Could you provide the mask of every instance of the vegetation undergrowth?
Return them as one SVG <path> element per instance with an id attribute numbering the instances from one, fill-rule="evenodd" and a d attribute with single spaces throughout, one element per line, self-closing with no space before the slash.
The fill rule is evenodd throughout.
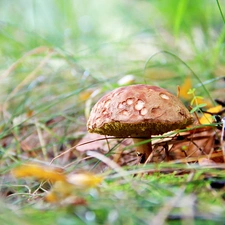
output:
<path id="1" fill-rule="evenodd" d="M 201 1 L 174 0 L 148 1 L 87 1 L 70 0 L 66 1 L 33 1 L 17 0 L 17 4 L 2 0 L 0 4 L 0 80 L 0 203 L 0 224 L 165 224 L 223 224 L 225 219 L 224 200 L 225 177 L 224 172 L 224 139 L 221 132 L 224 128 L 221 119 L 224 115 L 225 100 L 223 95 L 225 82 L 224 41 L 225 37 L 224 6 L 223 1 Z M 92 106 L 105 93 L 118 87 L 138 83 L 161 86 L 179 97 L 193 114 L 196 120 L 194 125 L 185 129 L 151 138 L 154 154 L 151 162 L 145 165 L 140 165 L 134 150 L 135 146 L 129 138 L 107 138 L 103 136 L 90 137 L 87 133 L 86 122 Z"/>

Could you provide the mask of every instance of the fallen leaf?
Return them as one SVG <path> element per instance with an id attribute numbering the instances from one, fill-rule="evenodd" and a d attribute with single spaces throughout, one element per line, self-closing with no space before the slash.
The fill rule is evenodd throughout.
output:
<path id="1" fill-rule="evenodd" d="M 87 133 L 78 143 L 76 149 L 77 150 L 81 152 L 84 152 L 90 150 L 103 150 L 104 152 L 108 152 L 110 150 L 107 144 L 107 138 L 105 135 L 102 135 L 94 133 Z M 108 140 L 108 141 L 112 141 L 113 140 Z"/>
<path id="2" fill-rule="evenodd" d="M 92 188 L 97 186 L 103 181 L 103 177 L 98 175 L 93 174 L 88 172 L 82 172 L 84 173 L 80 173 L 68 175 L 67 180 L 70 184 L 72 184 L 79 188 L 83 188 L 87 189 L 88 188 Z"/>
<path id="3" fill-rule="evenodd" d="M 78 143 L 76 147 L 76 150 L 80 152 L 85 152 L 89 150 L 99 150 L 105 153 L 109 152 L 111 149 L 115 147 L 119 143 L 121 147 L 126 147 L 132 144 L 132 140 L 130 137 L 130 139 L 128 138 L 122 141 L 121 140 L 114 137 L 110 136 L 101 135 L 96 133 L 86 133 Z"/>
<path id="4" fill-rule="evenodd" d="M 12 170 L 13 175 L 17 178 L 21 178 L 32 177 L 39 180 L 48 180 L 54 183 L 52 188 L 45 197 L 45 200 L 51 203 L 59 202 L 63 201 L 69 203 L 76 201 L 77 196 L 80 192 L 79 191 L 83 192 L 91 188 L 97 187 L 103 180 L 105 177 L 88 172 L 84 172 L 73 174 L 68 174 L 60 173 L 57 169 L 49 167 L 44 167 L 40 165 L 32 164 L 25 164 Z"/>
<path id="5" fill-rule="evenodd" d="M 24 164 L 12 170 L 13 175 L 18 178 L 29 177 L 33 177 L 39 180 L 48 180 L 52 182 L 61 181 L 66 181 L 66 176 L 62 173 L 60 173 L 57 169 L 49 167 L 46 167 L 34 164 Z"/>
<path id="6" fill-rule="evenodd" d="M 200 121 L 201 124 L 210 124 L 212 123 L 214 119 L 212 115 L 207 113 L 204 113 L 202 117 L 201 117 L 199 121 Z M 212 113 L 217 113 L 221 111 L 222 110 L 222 106 L 221 105 L 217 105 L 219 106 L 212 107 L 207 110 L 207 112 Z"/>
<path id="7" fill-rule="evenodd" d="M 182 98 L 187 101 L 188 101 L 192 100 L 193 102 L 193 95 L 189 93 L 191 89 L 193 89 L 192 85 L 191 78 L 190 76 L 187 76 L 184 81 L 182 85 L 179 87 L 178 88 L 178 96 Z M 211 101 L 208 100 L 201 96 L 196 96 L 195 95 L 194 102 L 196 105 L 197 106 L 202 104 L 206 104 L 207 109 L 208 108 L 213 106 L 212 105 Z"/>
<path id="8" fill-rule="evenodd" d="M 50 191 L 46 194 L 45 199 L 45 201 L 52 203 L 59 202 L 65 200 L 67 198 L 72 197 L 70 196 L 76 197 L 74 190 L 75 190 L 74 185 L 70 184 L 70 183 L 63 181 L 58 181 L 56 182 L 55 182 Z"/>
<path id="9" fill-rule="evenodd" d="M 192 96 L 188 94 L 188 92 L 192 87 L 191 79 L 190 76 L 187 76 L 184 81 L 182 85 L 180 86 L 179 91 L 179 96 L 184 99 L 187 100 L 191 100 L 192 98 Z"/>
<path id="10" fill-rule="evenodd" d="M 88 98 L 89 100 L 89 98 L 93 92 L 95 90 L 91 89 L 87 89 L 83 91 L 84 92 L 79 93 L 79 100 L 82 101 L 86 101 Z"/>
<path id="11" fill-rule="evenodd" d="M 215 163 L 213 160 L 205 158 L 199 158 L 198 161 L 199 165 L 202 166 L 211 166 L 216 165 L 216 161 Z"/>
<path id="12" fill-rule="evenodd" d="M 81 173 L 68 175 L 66 181 L 57 181 L 53 186 L 49 193 L 46 195 L 45 200 L 50 203 L 61 202 L 68 204 L 74 203 L 76 200 L 78 196 L 77 196 L 80 192 L 78 191 L 82 191 L 82 193 L 87 190 L 91 188 L 97 187 L 103 180 L 102 176 L 95 175 L 91 173 L 87 172 L 83 172 Z"/>

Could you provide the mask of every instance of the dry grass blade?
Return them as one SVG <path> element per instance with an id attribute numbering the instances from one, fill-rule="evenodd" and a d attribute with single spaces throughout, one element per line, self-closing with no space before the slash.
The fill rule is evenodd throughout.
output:
<path id="1" fill-rule="evenodd" d="M 5 78 L 6 77 L 12 72 L 13 72 L 18 65 L 23 62 L 26 58 L 31 56 L 34 55 L 47 52 L 52 50 L 48 47 L 46 46 L 42 46 L 31 50 L 25 54 L 19 59 L 15 62 L 1 75 L 1 79 Z"/>
<path id="2" fill-rule="evenodd" d="M 224 223 L 225 219 L 224 197 L 225 179 L 225 131 L 220 119 L 225 113 L 225 80 L 224 41 L 225 33 L 223 19 L 215 1 L 210 1 L 203 5 L 201 1 L 158 1 L 103 1 L 49 1 L 31 1 L 17 0 L 17 4 L 11 4 L 6 0 L 0 0 L 1 19 L 0 24 L 1 60 L 0 113 L 0 224 L 130 224 L 206 224 Z M 131 83 L 159 86 L 174 94 L 178 85 L 180 100 L 196 116 L 195 125 L 166 133 L 165 126 L 158 126 L 157 119 L 153 118 L 156 123 L 152 129 L 160 129 L 160 136 L 148 136 L 144 130 L 141 145 L 152 143 L 152 151 L 145 165 L 139 163 L 141 156 L 136 154 L 135 149 L 139 146 L 132 141 L 131 134 L 112 137 L 94 137 L 86 136 L 87 130 L 86 122 L 91 108 L 103 94 L 113 89 L 127 86 Z M 115 105 L 110 113 L 120 106 L 125 109 L 120 115 L 125 116 L 126 110 L 134 108 L 138 117 L 148 114 L 165 117 L 155 107 L 145 108 L 149 101 L 142 99 L 144 93 L 137 97 L 132 89 L 130 98 Z M 164 95 L 160 95 L 168 104 L 168 113 L 176 108 Z M 16 166 L 27 164 L 37 165 L 20 168 Z M 166 108 L 163 102 L 159 107 Z M 108 111 L 101 111 L 106 116 Z M 172 118 L 178 121 L 172 113 Z M 134 133 L 135 137 L 140 131 Z M 136 96 L 136 101 L 131 100 Z M 180 110 L 179 117 L 183 114 Z"/>
<path id="3" fill-rule="evenodd" d="M 107 157 L 104 155 L 97 152 L 92 151 L 88 151 L 87 154 L 88 155 L 93 157 L 96 158 L 102 162 L 103 162 L 115 171 L 122 177 L 123 177 L 125 180 L 128 174 L 129 176 L 129 173 L 128 173 L 119 166 L 118 164 L 111 160 Z"/>
<path id="4" fill-rule="evenodd" d="M 223 155 L 224 163 L 225 161 L 225 118 L 223 118 L 222 121 L 223 126 L 222 127 L 221 140 L 221 144 Z"/>
<path id="5" fill-rule="evenodd" d="M 2 111 L 4 116 L 8 115 L 7 114 L 7 109 L 8 103 L 7 101 L 13 96 L 25 85 L 29 83 L 40 70 L 51 58 L 54 54 L 56 54 L 53 50 L 45 47 L 40 47 L 42 48 L 39 48 L 30 52 L 31 53 L 27 53 L 28 55 L 33 54 L 35 54 L 48 50 L 48 52 L 46 56 L 43 59 L 31 73 L 27 75 L 25 79 L 15 87 L 11 93 L 9 94 L 7 98 L 4 102 L 2 106 Z M 22 60 L 27 57 L 23 57 L 17 62 L 17 63 L 9 68 L 6 72 L 7 76 Z"/>
<path id="6" fill-rule="evenodd" d="M 69 153 L 77 148 L 77 147 L 86 145 L 90 143 L 92 143 L 98 141 L 102 141 L 108 139 L 116 139 L 113 137 L 111 138 L 107 137 L 103 137 L 105 138 L 100 138 L 93 140 L 78 144 L 66 150 L 57 156 L 55 157 L 51 160 L 50 164 L 52 163 L 57 159 L 63 156 L 64 155 Z"/>

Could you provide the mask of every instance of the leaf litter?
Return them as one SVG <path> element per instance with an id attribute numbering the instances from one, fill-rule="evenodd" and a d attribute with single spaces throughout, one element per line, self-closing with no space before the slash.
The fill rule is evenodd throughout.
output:
<path id="1" fill-rule="evenodd" d="M 64 133 L 63 128 L 56 124 L 63 123 L 67 118 L 63 116 L 58 116 L 45 122 L 37 123 L 40 129 L 38 134 L 37 124 L 32 111 L 29 108 L 24 118 L 14 118 L 14 122 L 17 127 L 17 132 L 13 132 L 6 135 L 2 138 L 2 145 L 7 148 L 11 143 L 14 138 L 16 138 L 21 159 L 26 160 L 28 164 L 21 165 L 12 170 L 13 175 L 18 179 L 31 177 L 40 181 L 42 185 L 37 189 L 44 190 L 45 194 L 44 200 L 52 204 L 74 205 L 87 205 L 87 195 L 83 198 L 83 192 L 89 193 L 89 190 L 93 188 L 98 189 L 104 182 L 105 177 L 98 174 L 107 173 L 118 173 L 119 177 L 125 177 L 119 173 L 116 168 L 135 166 L 139 163 L 135 151 L 135 146 L 131 138 L 120 138 L 108 137 L 100 135 L 88 134 L 84 128 L 76 127 L 71 127 L 66 131 L 73 134 L 68 141 L 61 144 L 60 148 L 54 151 L 54 147 L 50 143 L 61 143 L 60 138 L 62 133 Z M 158 164 L 165 162 L 172 165 L 197 165 L 204 168 L 223 168 L 224 158 L 224 138 L 222 134 L 223 129 L 221 121 L 215 121 L 215 115 L 223 116 L 224 105 L 219 105 L 203 109 L 200 107 L 195 111 L 196 119 L 196 124 L 183 130 L 167 133 L 159 137 L 155 136 L 152 137 L 153 153 L 149 163 Z M 147 164 L 147 168 L 141 169 L 134 169 L 129 175 L 137 176 L 146 174 L 163 173 L 175 173 L 177 177 L 187 173 L 191 173 L 194 171 L 186 167 L 182 169 L 175 168 L 162 168 L 158 167 L 149 169 Z M 12 161 L 16 162 L 17 152 L 10 151 L 2 157 L 7 159 L 7 163 L 11 163 L 8 157 L 9 154 Z M 204 178 L 218 178 L 212 173 L 203 173 Z M 85 93 L 80 99 L 87 102 L 91 93 Z M 182 90 L 185 86 L 180 88 L 180 97 L 190 101 L 191 99 L 183 94 Z M 198 106 L 204 103 L 204 99 L 198 98 L 194 103 Z M 42 166 L 42 162 L 52 158 L 51 164 Z M 91 150 L 103 156 L 95 158 L 95 154 L 89 154 Z M 165 204 L 166 214 L 169 219 L 170 211 Z M 169 203 L 171 211 L 177 201 Z M 77 164 L 78 168 L 82 168 L 82 171 L 77 170 L 71 172 Z M 153 219 L 159 222 L 160 214 L 159 213 Z M 43 186 L 46 182 L 51 185 L 47 189 Z M 178 200 L 185 193 L 183 192 L 177 195 Z M 104 155 L 106 155 L 111 161 L 105 160 Z M 194 213 L 190 212 L 190 217 L 195 217 Z M 92 172 L 88 172 L 89 168 L 92 168 Z M 114 172 L 109 172 L 110 167 Z M 187 81 L 187 85 L 190 85 L 190 81 Z M 165 218 L 160 220 L 161 224 Z M 216 181 L 213 181 L 213 188 Z M 60 168 L 55 169 L 55 165 Z M 5 192 L 5 195 L 11 195 Z M 33 118 L 31 121 L 29 117 Z"/>

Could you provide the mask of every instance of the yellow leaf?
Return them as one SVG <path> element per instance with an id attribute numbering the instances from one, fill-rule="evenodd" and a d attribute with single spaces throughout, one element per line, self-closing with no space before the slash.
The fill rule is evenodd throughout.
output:
<path id="1" fill-rule="evenodd" d="M 89 100 L 89 98 L 93 92 L 94 91 L 90 89 L 86 89 L 88 90 L 85 90 L 79 94 L 79 100 L 84 101 L 86 101 L 88 98 Z"/>
<path id="2" fill-rule="evenodd" d="M 33 177 L 40 180 L 48 180 L 53 182 L 60 181 L 64 181 L 66 180 L 66 176 L 58 171 L 54 168 L 39 166 L 41 165 L 31 164 L 25 164 L 23 165 L 18 167 L 12 170 L 12 172 L 17 178 L 26 177 Z"/>
<path id="3" fill-rule="evenodd" d="M 91 173 L 86 172 L 84 173 L 73 174 L 69 176 L 68 175 L 67 181 L 72 184 L 73 184 L 77 187 L 82 188 L 90 188 L 95 187 L 101 183 L 103 179 L 103 177 L 101 176 L 95 175 Z"/>
<path id="4" fill-rule="evenodd" d="M 96 175 L 86 172 L 82 172 L 84 173 L 74 174 L 68 175 L 66 181 L 59 181 L 55 182 L 50 192 L 46 195 L 45 200 L 48 202 L 53 203 L 61 201 L 69 201 L 73 200 L 76 195 L 79 194 L 79 191 L 83 192 L 89 189 L 97 186 L 102 182 L 103 178 L 104 177 Z"/>
<path id="5" fill-rule="evenodd" d="M 75 196 L 79 193 L 89 189 L 97 186 L 103 181 L 103 177 L 98 175 L 93 174 L 88 172 L 84 172 L 75 174 L 71 174 L 67 175 L 60 173 L 55 168 L 45 167 L 39 165 L 33 164 L 25 164 L 12 170 L 13 175 L 18 178 L 33 177 L 40 180 L 48 180 L 54 183 L 52 188 L 46 196 L 45 200 L 51 203 L 67 200 L 73 200 Z"/>
<path id="6" fill-rule="evenodd" d="M 188 92 L 191 88 L 192 90 L 192 84 L 190 76 L 187 76 L 184 81 L 182 85 L 178 88 L 178 96 L 184 99 L 185 100 L 190 101 L 193 97 L 192 95 L 188 94 Z M 203 98 L 204 97 L 196 97 L 195 102 L 195 104 L 199 104 L 198 105 L 202 104 L 206 104 L 207 109 L 208 108 L 213 106 L 211 102 L 211 101 L 208 100 Z"/>
<path id="7" fill-rule="evenodd" d="M 192 96 L 186 93 L 188 93 L 188 92 L 192 87 L 191 79 L 190 76 L 187 76 L 184 81 L 182 85 L 180 86 L 179 91 L 179 96 L 184 99 L 187 100 L 193 99 L 192 98 Z"/>
<path id="8" fill-rule="evenodd" d="M 195 103 L 199 105 L 202 104 L 206 104 L 206 108 L 209 108 L 210 110 L 210 106 L 212 109 L 213 105 L 210 100 L 205 99 L 203 98 L 204 99 L 198 98 L 196 98 Z"/>
<path id="9" fill-rule="evenodd" d="M 49 202 L 50 203 L 54 203 L 58 201 L 59 201 L 59 199 L 57 195 L 53 192 L 52 191 L 48 193 L 45 197 L 45 201 Z"/>
<path id="10" fill-rule="evenodd" d="M 202 117 L 200 119 L 200 123 L 203 124 L 209 124 L 213 122 L 213 119 L 212 115 L 208 114 L 209 113 L 204 113 Z M 222 106 L 221 105 L 217 105 L 219 106 L 212 107 L 207 110 L 207 112 L 213 113 L 217 113 L 221 111 L 222 110 Z"/>
<path id="11" fill-rule="evenodd" d="M 212 113 L 217 113 L 221 111 L 222 110 L 222 106 L 221 105 L 217 105 L 219 106 L 212 107 L 206 111 Z"/>
<path id="12" fill-rule="evenodd" d="M 58 181 L 56 182 L 55 182 L 52 188 L 49 193 L 45 196 L 45 200 L 52 203 L 64 200 L 69 197 L 74 196 L 75 196 L 75 189 L 74 185 L 71 184 L 65 181 Z"/>

